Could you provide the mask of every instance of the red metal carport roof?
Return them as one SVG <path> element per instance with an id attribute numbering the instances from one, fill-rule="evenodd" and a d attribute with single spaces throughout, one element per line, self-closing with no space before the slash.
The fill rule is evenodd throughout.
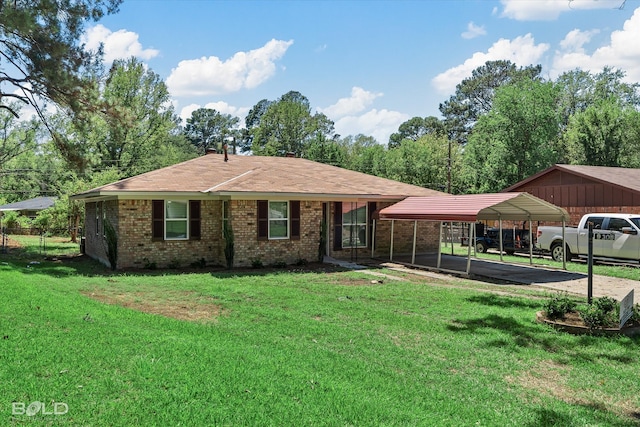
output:
<path id="1" fill-rule="evenodd" d="M 489 194 L 457 195 L 418 197 L 409 197 L 395 204 L 378 211 L 377 219 L 386 220 L 421 220 L 474 222 L 478 220 L 509 220 L 556 221 L 569 220 L 569 215 L 566 210 L 526 193 L 491 193 Z"/>

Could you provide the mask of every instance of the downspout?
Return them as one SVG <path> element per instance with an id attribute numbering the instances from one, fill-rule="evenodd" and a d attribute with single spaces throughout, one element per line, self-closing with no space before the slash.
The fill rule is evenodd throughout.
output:
<path id="1" fill-rule="evenodd" d="M 376 225 L 376 221 L 374 218 L 373 223 L 372 229 L 371 244 L 371 258 L 374 258 L 375 248 L 375 241 Z"/>
<path id="2" fill-rule="evenodd" d="M 389 260 L 392 261 L 393 259 L 394 239 L 394 226 L 395 220 L 391 220 L 391 234 L 390 249 L 390 253 Z"/>
<path id="3" fill-rule="evenodd" d="M 412 259 L 411 263 L 415 265 L 416 248 L 417 236 L 417 220 L 414 220 L 413 242 Z"/>

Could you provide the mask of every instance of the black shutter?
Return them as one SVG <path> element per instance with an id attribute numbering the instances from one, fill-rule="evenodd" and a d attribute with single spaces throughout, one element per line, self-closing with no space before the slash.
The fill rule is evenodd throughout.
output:
<path id="1" fill-rule="evenodd" d="M 290 201 L 290 240 L 300 240 L 300 201 Z"/>
<path id="2" fill-rule="evenodd" d="M 201 236 L 201 200 L 190 200 L 189 203 L 189 222 L 190 240 L 200 240 Z"/>
<path id="3" fill-rule="evenodd" d="M 164 200 L 152 200 L 152 240 L 164 240 Z"/>
<path id="4" fill-rule="evenodd" d="M 377 205 L 376 202 L 368 202 L 368 218 L 369 238 L 367 244 L 367 248 L 371 248 L 372 243 L 373 239 L 373 216 L 376 210 Z"/>
<path id="5" fill-rule="evenodd" d="M 268 201 L 264 200 L 257 200 L 257 236 L 258 240 L 268 240 L 268 220 L 269 222 L 268 213 Z"/>
<path id="6" fill-rule="evenodd" d="M 342 250 L 342 202 L 334 202 L 334 236 L 333 249 L 337 251 Z"/>

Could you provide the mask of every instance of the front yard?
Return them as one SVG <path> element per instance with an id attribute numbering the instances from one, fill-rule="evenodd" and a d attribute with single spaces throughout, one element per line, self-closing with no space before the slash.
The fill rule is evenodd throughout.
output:
<path id="1" fill-rule="evenodd" d="M 494 285 L 452 278 L 442 280 L 380 269 L 393 278 L 328 267 L 233 271 L 145 271 L 116 274 L 83 257 L 44 257 L 35 249 L 0 254 L 0 424 L 25 425 L 37 421 L 47 425 L 411 425 L 457 426 L 477 425 L 637 426 L 640 422 L 640 339 L 565 335 L 535 322 L 535 313 L 542 308 L 542 293 L 516 286 Z M 64 253 L 66 245 L 58 241 L 56 251 Z"/>

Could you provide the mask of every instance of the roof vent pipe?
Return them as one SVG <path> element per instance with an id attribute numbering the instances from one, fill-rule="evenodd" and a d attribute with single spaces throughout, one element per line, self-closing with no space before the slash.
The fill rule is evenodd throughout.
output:
<path id="1" fill-rule="evenodd" d="M 228 160 L 228 147 L 226 143 L 223 144 L 224 158 L 224 162 L 227 162 Z"/>

